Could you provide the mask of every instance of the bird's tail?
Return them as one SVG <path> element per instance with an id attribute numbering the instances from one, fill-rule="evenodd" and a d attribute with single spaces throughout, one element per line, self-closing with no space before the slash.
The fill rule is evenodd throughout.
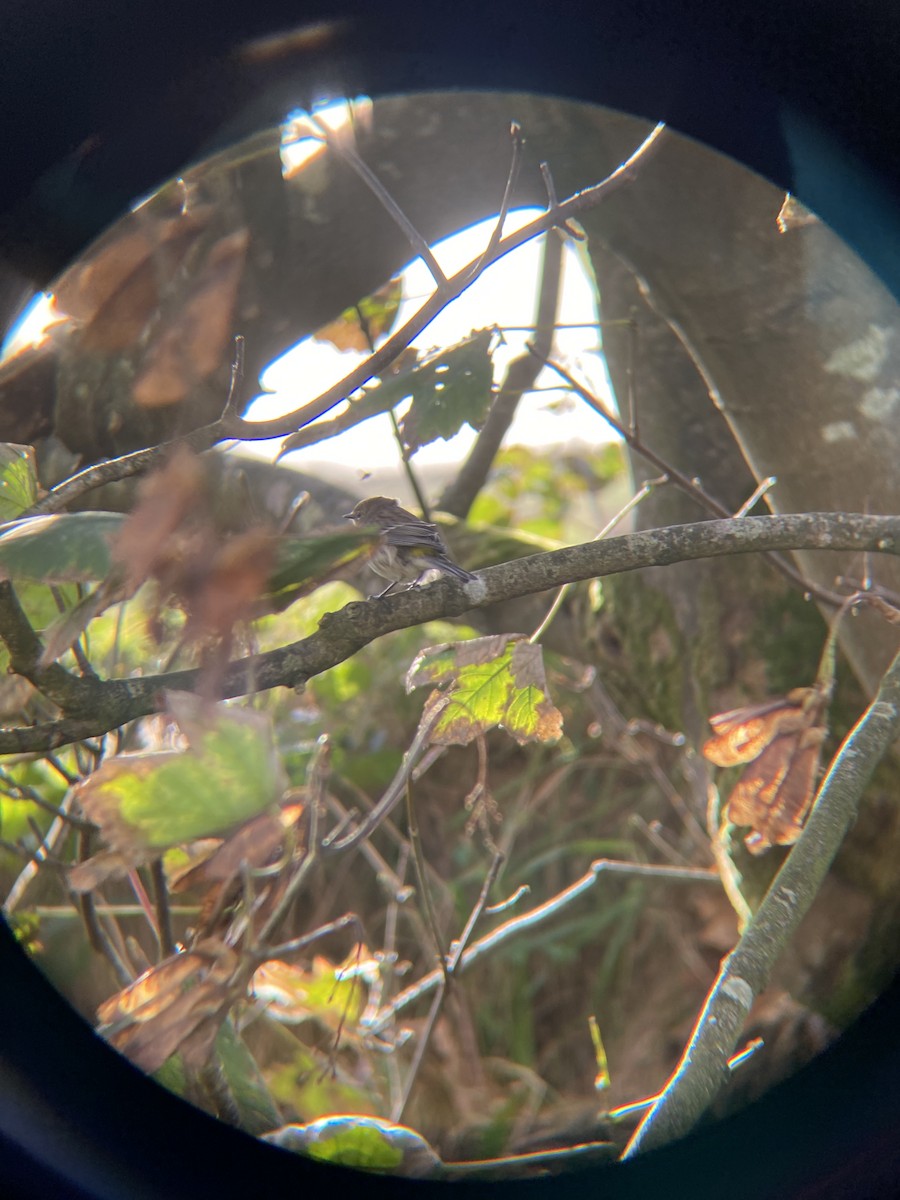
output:
<path id="1" fill-rule="evenodd" d="M 441 571 L 457 579 L 461 582 L 467 582 L 476 578 L 476 576 L 462 568 L 448 558 L 442 560 L 436 564 Z"/>

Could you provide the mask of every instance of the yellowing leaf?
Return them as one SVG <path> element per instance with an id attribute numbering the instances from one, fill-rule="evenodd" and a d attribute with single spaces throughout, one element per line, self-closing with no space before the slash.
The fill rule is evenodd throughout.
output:
<path id="1" fill-rule="evenodd" d="M 254 974 L 251 987 L 256 998 L 267 1002 L 267 1013 L 275 1019 L 286 1024 L 298 1024 L 314 1019 L 333 1031 L 343 1027 L 345 1032 L 357 1021 L 363 1010 L 369 986 L 378 979 L 379 964 L 363 946 L 353 948 L 345 960 L 337 966 L 322 956 L 317 956 L 309 969 L 279 960 L 269 960 L 261 965 Z"/>
<path id="2" fill-rule="evenodd" d="M 467 744 L 498 724 L 521 744 L 530 741 L 553 741 L 562 734 L 562 716 L 549 699 L 540 646 L 530 644 L 519 635 L 497 635 L 454 644 L 444 644 L 423 650 L 415 659 L 407 675 L 407 690 L 426 684 L 437 684 L 444 691 L 432 694 L 425 715 L 426 720 L 440 696 L 447 702 L 432 731 L 431 740 L 439 744 Z"/>
<path id="3" fill-rule="evenodd" d="M 224 705 L 204 706 L 194 697 L 179 693 L 168 698 L 190 743 L 189 750 L 123 754 L 107 760 L 76 789 L 86 816 L 100 827 L 104 841 L 131 863 L 140 862 L 167 847 L 223 832 L 277 802 L 285 786 L 269 720 L 261 714 Z"/>
<path id="4" fill-rule="evenodd" d="M 284 1149 L 354 1168 L 414 1178 L 426 1178 L 439 1172 L 442 1162 L 427 1141 L 414 1131 L 379 1118 L 357 1114 L 342 1115 L 323 1118 L 305 1125 L 287 1125 L 265 1136 L 266 1140 Z"/>

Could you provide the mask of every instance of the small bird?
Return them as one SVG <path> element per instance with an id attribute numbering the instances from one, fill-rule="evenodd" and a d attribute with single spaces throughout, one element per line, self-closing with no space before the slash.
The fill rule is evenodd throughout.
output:
<path id="1" fill-rule="evenodd" d="M 345 517 L 361 527 L 370 526 L 379 528 L 382 532 L 380 544 L 369 560 L 369 565 L 378 575 L 390 581 L 388 587 L 379 594 L 379 598 L 388 594 L 397 583 L 407 583 L 411 589 L 428 570 L 438 570 L 464 583 L 476 577 L 452 561 L 442 538 L 436 526 L 419 518 L 403 508 L 393 499 L 379 496 L 360 501 Z"/>

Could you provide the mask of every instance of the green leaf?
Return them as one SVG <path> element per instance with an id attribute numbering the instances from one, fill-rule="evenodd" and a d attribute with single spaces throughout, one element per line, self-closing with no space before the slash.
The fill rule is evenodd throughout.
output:
<path id="1" fill-rule="evenodd" d="M 499 724 L 519 742 L 556 740 L 562 733 L 562 716 L 549 699 L 540 646 L 530 644 L 519 635 L 496 635 L 489 637 L 431 647 L 418 654 L 407 675 L 407 692 L 426 683 L 442 687 L 445 691 L 432 693 L 425 711 L 426 720 L 443 695 L 447 703 L 432 731 L 431 740 L 439 744 L 466 744 Z"/>
<path id="2" fill-rule="evenodd" d="M 359 1115 L 342 1115 L 328 1117 L 302 1125 L 288 1125 L 266 1136 L 266 1140 L 282 1148 L 348 1167 L 415 1178 L 425 1178 L 438 1172 L 442 1166 L 441 1160 L 426 1140 L 411 1129 L 375 1117 Z"/>
<path id="3" fill-rule="evenodd" d="M 467 423 L 477 430 L 482 425 L 492 398 L 493 370 L 490 349 L 493 330 L 480 330 L 453 346 L 435 353 L 409 373 L 407 386 L 397 400 L 412 397 L 412 404 L 401 423 L 401 432 L 404 445 L 410 453 L 439 438 L 450 439 Z M 380 386 L 400 386 L 402 378 Z"/>
<path id="4" fill-rule="evenodd" d="M 23 580 L 48 584 L 95 581 L 107 578 L 111 569 L 111 546 L 126 518 L 120 514 L 101 512 L 59 514 L 27 518 L 0 526 L 0 578 L 14 581 Z"/>
<path id="5" fill-rule="evenodd" d="M 11 443 L 0 443 L 0 522 L 14 519 L 35 502 L 38 494 L 38 486 L 33 447 Z"/>
<path id="6" fill-rule="evenodd" d="M 245 1132 L 258 1136 L 278 1126 L 283 1119 L 267 1086 L 257 1063 L 230 1019 L 225 1021 L 217 1036 L 215 1046 L 218 1062 L 237 1108 L 241 1127 Z"/>
<path id="7" fill-rule="evenodd" d="M 98 825 L 107 844 L 128 862 L 139 862 L 170 846 L 218 834 L 256 815 L 279 799 L 285 785 L 269 719 L 262 714 L 225 705 L 204 705 L 196 696 L 173 692 L 167 700 L 190 744 L 189 750 L 123 754 L 107 760 L 78 787 L 79 799 L 87 817 Z"/>

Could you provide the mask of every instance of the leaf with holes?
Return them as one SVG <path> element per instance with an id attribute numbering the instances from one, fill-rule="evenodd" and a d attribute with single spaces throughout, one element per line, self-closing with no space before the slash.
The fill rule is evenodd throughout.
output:
<path id="1" fill-rule="evenodd" d="M 410 374 L 410 386 L 400 399 L 412 396 L 412 405 L 400 424 L 403 444 L 410 453 L 439 438 L 450 439 L 467 423 L 477 430 L 483 424 L 492 398 L 493 370 L 490 348 L 493 330 L 480 330 L 455 345 L 431 355 Z"/>

